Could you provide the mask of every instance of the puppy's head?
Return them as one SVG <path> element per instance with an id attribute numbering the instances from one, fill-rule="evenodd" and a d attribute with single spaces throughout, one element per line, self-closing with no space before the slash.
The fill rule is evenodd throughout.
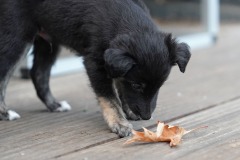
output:
<path id="1" fill-rule="evenodd" d="M 123 111 L 127 112 L 130 110 L 136 115 L 145 120 L 149 119 L 156 106 L 157 97 L 159 89 L 166 80 L 170 72 L 172 66 L 176 64 L 179 66 L 181 72 L 184 72 L 191 55 L 187 44 L 183 43 L 177 43 L 170 34 L 157 33 L 145 34 L 138 35 L 134 34 L 126 35 L 122 35 L 116 38 L 112 42 L 109 49 L 106 50 L 104 55 L 105 63 L 105 67 L 109 75 L 113 80 L 115 89 L 124 107 L 129 109 Z"/>

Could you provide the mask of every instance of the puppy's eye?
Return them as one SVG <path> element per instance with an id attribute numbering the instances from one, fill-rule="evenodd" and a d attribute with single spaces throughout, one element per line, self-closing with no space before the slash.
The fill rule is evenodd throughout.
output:
<path id="1" fill-rule="evenodd" d="M 132 83 L 131 85 L 133 89 L 138 91 L 142 91 L 143 87 L 141 84 L 136 83 Z"/>

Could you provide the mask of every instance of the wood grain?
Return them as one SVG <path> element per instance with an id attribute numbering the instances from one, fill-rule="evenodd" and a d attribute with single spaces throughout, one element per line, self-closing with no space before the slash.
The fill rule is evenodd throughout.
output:
<path id="1" fill-rule="evenodd" d="M 239 115 L 240 111 L 240 99 L 235 101 L 234 101 L 221 105 L 215 107 L 195 114 L 190 115 L 172 122 L 169 124 L 173 125 L 177 124 L 189 129 L 194 128 L 201 126 L 207 125 L 209 127 L 189 134 L 183 137 L 183 142 L 179 146 L 171 148 L 168 143 L 155 143 L 135 144 L 126 146 L 122 145 L 127 138 L 118 140 L 78 152 L 64 156 L 58 159 L 72 159 L 85 158 L 93 160 L 98 159 L 106 159 L 104 160 L 120 159 L 128 160 L 135 159 L 155 159 L 170 160 L 177 159 L 186 160 L 199 159 L 203 160 L 214 159 L 235 159 L 236 157 L 240 157 L 240 151 L 239 153 L 240 145 L 240 132 L 239 123 L 240 119 Z"/>
<path id="2" fill-rule="evenodd" d="M 157 120 L 168 121 L 181 124 L 185 127 L 189 128 L 208 123 L 209 129 L 205 131 L 203 130 L 185 137 L 183 144 L 179 147 L 174 149 L 170 149 L 167 144 L 158 144 L 144 145 L 122 148 L 121 145 L 124 139 L 119 140 L 117 136 L 109 131 L 102 117 L 99 106 L 98 106 L 85 73 L 74 74 L 61 77 L 54 77 L 51 81 L 52 90 L 57 99 L 62 100 L 66 100 L 73 106 L 73 110 L 67 113 L 48 113 L 42 103 L 36 98 L 36 94 L 30 81 L 14 79 L 11 82 L 7 91 L 7 104 L 13 109 L 22 115 L 22 119 L 12 122 L 0 122 L 0 159 L 50 159 L 59 157 L 61 159 L 80 159 L 86 156 L 92 156 L 92 159 L 98 159 L 102 154 L 102 158 L 108 159 L 115 156 L 120 159 L 131 155 L 139 158 L 144 157 L 153 158 L 166 154 L 165 158 L 171 159 L 177 157 L 184 159 L 204 159 L 218 157 L 224 160 L 226 155 L 233 159 L 240 155 L 235 151 L 239 149 L 239 131 L 236 127 L 240 124 L 239 115 L 240 79 L 239 48 L 240 34 L 239 30 L 240 24 L 223 26 L 218 43 L 212 47 L 195 51 L 185 74 L 181 74 L 176 66 L 174 68 L 169 79 L 161 89 L 159 97 L 157 109 L 154 113 L 154 119 L 149 121 L 144 121 L 132 122 L 134 125 L 134 129 L 139 129 L 143 126 L 152 128 Z M 150 151 L 150 149 L 157 150 L 157 152 Z M 199 148 L 195 145 L 200 142 Z M 152 157 L 149 153 L 153 153 Z"/>

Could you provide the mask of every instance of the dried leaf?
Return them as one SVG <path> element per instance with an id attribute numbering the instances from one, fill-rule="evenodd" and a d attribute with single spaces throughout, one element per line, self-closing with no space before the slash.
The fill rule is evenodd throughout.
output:
<path id="1" fill-rule="evenodd" d="M 170 147 L 175 146 L 179 144 L 181 142 L 182 136 L 198 129 L 202 128 L 206 128 L 208 126 L 204 126 L 193 129 L 188 131 L 181 127 L 177 126 L 172 126 L 166 125 L 163 123 L 162 123 L 159 121 L 157 125 L 157 131 L 155 132 L 153 132 L 145 128 L 142 129 L 145 131 L 141 132 L 133 130 L 132 131 L 133 137 L 125 142 L 124 144 L 128 144 L 136 142 L 170 142 Z"/>

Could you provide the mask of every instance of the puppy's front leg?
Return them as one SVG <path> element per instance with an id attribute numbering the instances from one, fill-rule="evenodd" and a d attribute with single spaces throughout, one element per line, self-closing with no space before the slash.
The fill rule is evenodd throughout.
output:
<path id="1" fill-rule="evenodd" d="M 125 119 L 124 114 L 122 110 L 121 106 L 120 106 L 113 100 L 109 100 L 103 97 L 99 97 L 98 100 L 100 105 L 102 109 L 103 115 L 105 120 L 112 131 L 112 132 L 116 133 L 121 137 L 125 137 L 130 135 L 132 130 L 132 125 Z"/>
<path id="2" fill-rule="evenodd" d="M 95 92 L 98 98 L 99 103 L 102 109 L 103 115 L 110 129 L 121 137 L 129 136 L 131 134 L 132 126 L 126 119 L 122 110 L 121 101 L 120 103 L 118 97 L 114 91 L 113 86 L 113 81 L 111 77 L 109 77 L 106 71 L 104 66 L 104 62 L 99 58 L 100 59 L 90 56 L 89 57 L 85 57 L 84 63 L 91 83 L 91 85 Z"/>

